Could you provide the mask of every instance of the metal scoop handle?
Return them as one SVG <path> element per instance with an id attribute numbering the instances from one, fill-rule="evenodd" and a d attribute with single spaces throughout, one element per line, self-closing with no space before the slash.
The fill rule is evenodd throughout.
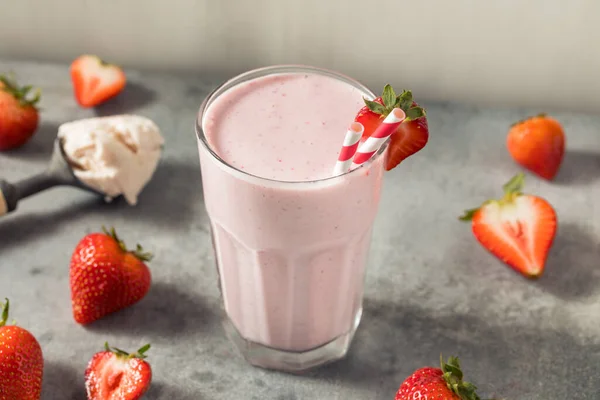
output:
<path id="1" fill-rule="evenodd" d="M 14 211 L 17 207 L 18 202 L 22 199 L 55 186 L 65 184 L 47 171 L 46 172 L 33 176 L 12 184 L 4 180 L 0 180 L 0 215 L 2 215 Z"/>
<path id="2" fill-rule="evenodd" d="M 15 210 L 20 200 L 53 187 L 57 186 L 66 185 L 78 187 L 96 193 L 97 192 L 81 183 L 74 175 L 71 167 L 67 161 L 59 138 L 54 142 L 54 148 L 51 160 L 46 171 L 15 183 L 10 183 L 5 180 L 0 179 L 0 216 L 4 215 Z"/>

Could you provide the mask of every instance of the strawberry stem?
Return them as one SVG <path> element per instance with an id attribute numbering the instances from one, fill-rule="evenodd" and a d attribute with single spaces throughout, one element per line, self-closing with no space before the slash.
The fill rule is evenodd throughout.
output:
<path id="1" fill-rule="evenodd" d="M 481 207 L 476 207 L 478 208 L 474 208 L 466 210 L 465 210 L 463 215 L 459 217 L 459 220 L 466 222 L 471 221 L 476 213 L 480 208 Z"/>
<path id="2" fill-rule="evenodd" d="M 397 96 L 394 90 L 391 85 L 387 84 L 386 84 L 383 90 L 382 99 L 383 103 L 386 108 L 391 108 L 395 105 Z"/>
<path id="3" fill-rule="evenodd" d="M 390 84 L 385 84 L 381 98 L 383 104 L 371 100 L 363 99 L 366 105 L 372 113 L 380 114 L 383 119 L 392 112 L 394 108 L 401 108 L 406 114 L 406 122 L 418 119 L 426 116 L 425 110 L 421 107 L 414 104 L 413 96 L 411 90 L 405 90 L 398 96 Z"/>
<path id="4" fill-rule="evenodd" d="M 514 123 L 509 126 L 511 127 L 515 127 L 513 126 L 519 125 L 530 120 L 534 118 L 544 118 L 548 117 L 548 114 L 546 113 L 539 113 L 539 114 L 525 118 Z"/>
<path id="5" fill-rule="evenodd" d="M 138 243 L 137 245 L 136 243 L 136 250 L 132 252 L 136 257 L 142 261 L 148 262 L 152 260 L 153 256 L 154 255 L 150 252 L 145 252 L 142 246 Z"/>
<path id="6" fill-rule="evenodd" d="M 525 174 L 521 172 L 516 175 L 509 180 L 503 187 L 504 192 L 506 196 L 511 196 L 514 194 L 521 194 L 524 184 Z"/>
<path id="7" fill-rule="evenodd" d="M 41 97 L 41 93 L 40 89 L 35 89 L 33 92 L 33 97 L 29 97 L 33 88 L 30 84 L 22 87 L 19 87 L 16 81 L 4 75 L 0 75 L 0 89 L 14 96 L 19 102 L 23 107 L 30 106 L 35 106 L 39 101 Z"/>
<path id="8" fill-rule="evenodd" d="M 476 393 L 477 387 L 471 383 L 463 381 L 463 373 L 460 367 L 460 363 L 458 357 L 449 357 L 447 362 L 445 364 L 441 355 L 440 357 L 441 368 L 443 372 L 443 377 L 449 389 L 459 396 L 461 400 L 482 400 Z"/>
<path id="9" fill-rule="evenodd" d="M 108 342 L 105 342 L 105 350 L 114 353 L 117 357 L 130 359 L 135 358 L 143 359 L 147 357 L 146 353 L 151 347 L 150 343 L 143 346 L 134 353 L 129 353 L 121 349 L 114 347 L 109 346 Z"/>
<path id="10" fill-rule="evenodd" d="M 151 345 L 149 344 L 147 344 L 138 349 L 137 353 L 141 358 L 145 358 L 146 357 L 145 353 L 151 348 Z"/>
<path id="11" fill-rule="evenodd" d="M 412 106 L 413 100 L 413 96 L 411 91 L 409 90 L 404 90 L 402 94 L 398 97 L 397 103 L 400 108 L 404 111 L 406 112 Z"/>
<path id="12" fill-rule="evenodd" d="M 6 301 L 3 306 L 1 315 L 0 320 L 0 327 L 1 327 L 5 326 L 8 319 L 9 313 L 9 309 L 10 303 L 8 298 L 5 298 Z"/>
<path id="13" fill-rule="evenodd" d="M 135 250 L 129 250 L 126 245 L 124 241 L 119 238 L 114 227 L 111 227 L 110 231 L 106 229 L 106 227 L 102 225 L 102 229 L 104 233 L 115 240 L 118 244 L 122 251 L 133 254 L 137 258 L 142 261 L 147 262 L 151 261 L 153 257 L 153 254 L 149 252 L 145 252 L 142 246 L 138 243 L 136 246 Z"/>
<path id="14" fill-rule="evenodd" d="M 385 106 L 379 103 L 370 100 L 364 99 L 364 101 L 367 107 L 373 112 L 377 114 L 379 114 L 383 117 L 387 116 L 388 113 L 389 115 L 389 112 Z"/>
<path id="15" fill-rule="evenodd" d="M 492 202 L 498 202 L 504 204 L 512 202 L 518 196 L 522 195 L 522 191 L 524 184 L 525 174 L 521 172 L 516 175 L 510 179 L 507 183 L 503 185 L 504 197 L 500 200 L 489 200 L 483 203 L 482 206 L 489 203 Z M 467 221 L 471 221 L 477 212 L 481 207 L 469 209 L 464 211 L 463 215 L 459 217 L 459 220 L 467 222 Z"/>

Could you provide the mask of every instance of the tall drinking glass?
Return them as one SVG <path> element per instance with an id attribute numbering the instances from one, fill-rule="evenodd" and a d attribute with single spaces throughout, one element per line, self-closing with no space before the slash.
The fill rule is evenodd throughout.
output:
<path id="1" fill-rule="evenodd" d="M 222 84 L 207 97 L 200 108 L 196 126 L 205 204 L 211 225 L 213 244 L 226 317 L 225 326 L 244 357 L 253 365 L 283 371 L 300 371 L 344 357 L 361 319 L 365 266 L 369 250 L 373 223 L 377 212 L 384 169 L 385 144 L 369 162 L 354 170 L 339 176 L 307 181 L 258 176 L 234 161 L 224 161 L 227 143 L 222 141 L 220 149 L 215 148 L 213 137 L 222 126 L 219 120 L 237 113 L 234 98 L 260 88 L 269 80 L 300 74 L 332 78 L 318 84 L 348 85 L 350 89 L 369 99 L 374 97 L 373 93 L 356 81 L 331 71 L 305 66 L 274 66 L 251 71 L 238 76 Z M 272 157 L 264 147 L 272 136 L 284 134 L 274 126 L 272 131 L 261 131 L 261 147 L 246 149 L 254 157 Z M 340 99 L 320 95 L 315 101 L 336 105 Z M 334 133 L 341 147 L 345 132 L 336 127 Z M 261 102 L 256 102 L 255 119 L 261 115 Z M 210 112 L 220 108 L 228 108 L 226 113 Z M 257 121 L 249 119 L 246 125 L 251 128 Z M 312 154 L 304 154 L 304 158 L 310 163 Z M 298 112 L 303 112 L 302 104 L 297 104 Z M 280 119 L 288 116 L 281 114 L 272 116 Z M 335 157 L 328 161 L 333 169 Z M 285 88 L 287 82 L 283 78 L 281 86 Z"/>

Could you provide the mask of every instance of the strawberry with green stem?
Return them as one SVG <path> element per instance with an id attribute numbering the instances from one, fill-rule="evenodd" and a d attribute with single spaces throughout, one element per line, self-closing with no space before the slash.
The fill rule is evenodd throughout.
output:
<path id="1" fill-rule="evenodd" d="M 471 383 L 464 381 L 458 357 L 450 357 L 446 363 L 440 356 L 440 368 L 426 367 L 417 370 L 406 379 L 402 384 L 396 394 L 395 400 L 433 399 L 438 400 L 481 400 L 477 393 L 477 387 Z"/>
<path id="2" fill-rule="evenodd" d="M 40 89 L 33 90 L 33 86 L 28 85 L 20 87 L 16 81 L 0 74 L 0 151 L 8 150 L 20 147 L 29 141 L 37 129 L 39 121 L 39 112 L 37 106 L 40 99 Z"/>
<path id="3" fill-rule="evenodd" d="M 429 135 L 428 125 L 425 110 L 416 103 L 410 90 L 405 90 L 398 96 L 389 84 L 384 87 L 382 96 L 372 101 L 364 99 L 366 105 L 357 114 L 355 121 L 361 123 L 364 127 L 363 139 L 369 137 L 379 126 L 394 108 L 400 108 L 406 113 L 406 119 L 391 136 L 388 148 L 385 168 L 389 171 L 397 166 L 400 162 L 424 148 L 428 141 Z"/>
<path id="4" fill-rule="evenodd" d="M 151 348 L 150 344 L 145 345 L 134 353 L 129 353 L 118 348 L 111 347 L 105 342 L 105 350 L 95 354 L 89 362 L 85 372 L 85 383 L 88 400 L 138 400 L 145 394 L 149 387 L 152 379 L 152 370 L 150 364 L 144 359 L 147 357 L 145 353 Z"/>
<path id="5" fill-rule="evenodd" d="M 7 298 L 0 315 L 0 400 L 40 400 L 44 364 L 42 350 L 36 338 L 28 331 L 16 325 L 7 325 L 9 314 L 9 301 Z"/>
<path id="6" fill-rule="evenodd" d="M 557 227 L 557 216 L 551 205 L 543 198 L 522 193 L 525 174 L 519 173 L 503 186 L 504 196 L 498 200 L 490 200 L 483 203 L 480 207 L 465 211 L 464 215 L 459 218 L 463 221 L 471 221 L 473 234 L 483 247 L 517 271 L 526 276 L 532 278 L 539 277 L 543 272 L 548 254 L 554 239 Z"/>
<path id="7" fill-rule="evenodd" d="M 151 284 L 151 273 L 146 263 L 152 259 L 152 254 L 145 252 L 139 243 L 134 250 L 129 250 L 125 244 L 118 236 L 114 228 L 109 231 L 103 228 L 103 233 L 93 233 L 84 237 L 75 248 L 70 262 L 70 280 L 72 304 L 74 319 L 81 324 L 87 324 L 97 320 L 107 315 L 133 305 L 146 296 Z"/>

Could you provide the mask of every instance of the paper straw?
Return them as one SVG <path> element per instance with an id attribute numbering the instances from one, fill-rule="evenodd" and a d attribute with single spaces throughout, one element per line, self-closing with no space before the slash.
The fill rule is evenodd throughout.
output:
<path id="1" fill-rule="evenodd" d="M 370 159 L 380 148 L 385 142 L 396 130 L 401 123 L 405 120 L 406 116 L 403 110 L 399 108 L 394 108 L 381 124 L 359 147 L 354 157 L 351 167 L 353 169 L 361 165 Z"/>
<path id="2" fill-rule="evenodd" d="M 353 122 L 350 126 L 345 136 L 342 148 L 341 148 L 338 159 L 333 170 L 333 175 L 336 176 L 348 172 L 352 164 L 352 160 L 357 150 L 360 139 L 364 131 L 363 125 L 357 122 Z"/>

